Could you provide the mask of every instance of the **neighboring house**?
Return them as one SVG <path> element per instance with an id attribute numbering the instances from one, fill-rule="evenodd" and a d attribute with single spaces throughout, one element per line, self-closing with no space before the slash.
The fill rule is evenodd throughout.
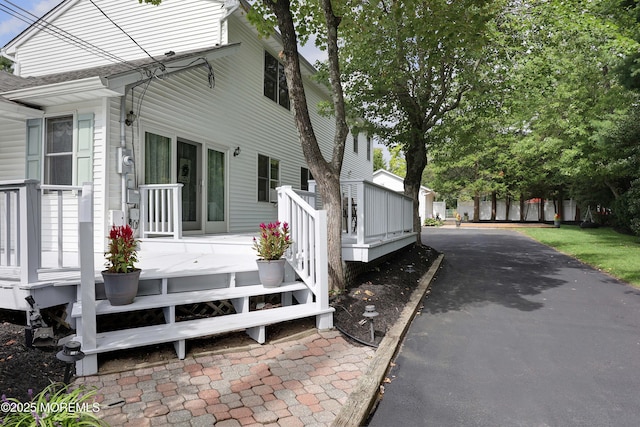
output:
<path id="1" fill-rule="evenodd" d="M 316 315 L 318 327 L 332 327 L 332 309 L 329 305 L 326 246 L 326 212 L 313 209 L 321 204 L 301 149 L 279 53 L 281 49 L 278 35 L 263 40 L 245 17 L 246 2 L 210 0 L 164 0 L 159 7 L 132 0 L 65 0 L 0 50 L 0 54 L 15 61 L 14 76 L 0 71 L 0 308 L 27 310 L 25 296 L 33 296 L 41 308 L 65 304 L 87 357 L 77 371 L 86 374 L 97 371 L 96 355 L 105 351 L 173 341 L 179 356 L 184 357 L 185 339 L 242 329 L 262 343 L 266 324 Z M 416 241 L 409 212 L 410 199 L 372 185 L 372 142 L 363 132 L 347 136 L 353 147 L 344 151 L 343 191 L 351 196 L 343 241 L 344 261 L 366 262 Z M 131 223 L 141 238 L 141 290 L 132 307 L 117 308 L 104 303 L 99 274 L 110 226 Z M 257 233 L 259 223 L 278 219 L 291 223 L 294 245 L 288 255 L 287 285 L 283 290 L 263 288 L 258 281 L 250 233 Z M 326 159 L 332 155 L 335 119 L 318 114 L 317 104 L 331 99 L 326 87 L 312 81 L 313 67 L 303 59 L 301 65 L 314 130 Z M 99 315 L 162 308 L 166 323 L 97 334 L 95 326 Z M 176 321 L 176 306 L 225 300 L 236 310 L 220 320 Z M 256 312 L 255 300 L 267 294 L 279 295 L 282 307 Z M 82 275 L 64 269 L 79 264 Z M 377 202 L 383 195 L 388 202 L 384 211 Z"/>
<path id="2" fill-rule="evenodd" d="M 434 218 L 434 199 L 436 195 L 434 191 L 424 186 L 421 186 L 418 194 L 420 223 L 424 225 L 425 218 Z M 373 182 L 387 188 L 400 193 L 404 192 L 404 180 L 403 178 L 383 169 L 378 169 L 373 174 Z"/>

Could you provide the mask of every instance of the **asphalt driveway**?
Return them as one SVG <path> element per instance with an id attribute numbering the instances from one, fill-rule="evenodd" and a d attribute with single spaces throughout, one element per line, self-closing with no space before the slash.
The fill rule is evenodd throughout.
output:
<path id="1" fill-rule="evenodd" d="M 513 231 L 462 228 L 448 229 L 426 229 L 422 241 L 446 255 L 421 314 L 414 320 L 390 374 L 392 382 L 386 385 L 384 397 L 370 422 L 369 426 L 616 426 L 640 426 L 640 291 L 618 281 Z"/>

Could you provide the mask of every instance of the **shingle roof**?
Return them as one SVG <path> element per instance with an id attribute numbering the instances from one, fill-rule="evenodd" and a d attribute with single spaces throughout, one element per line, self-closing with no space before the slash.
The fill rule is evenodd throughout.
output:
<path id="1" fill-rule="evenodd" d="M 83 69 L 60 73 L 25 78 L 16 76 L 5 72 L 0 72 L 0 93 L 15 90 L 83 79 L 93 77 L 101 77 L 108 78 L 136 70 L 143 71 L 151 68 L 155 65 L 164 64 L 185 58 L 202 56 L 225 46 L 216 46 L 203 49 L 183 52 L 156 58 L 146 58 L 109 65 Z"/>

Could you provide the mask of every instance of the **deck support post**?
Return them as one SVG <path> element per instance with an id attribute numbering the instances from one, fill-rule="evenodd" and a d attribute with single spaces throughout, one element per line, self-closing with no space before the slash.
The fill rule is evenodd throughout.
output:
<path id="1" fill-rule="evenodd" d="M 20 280 L 22 284 L 30 283 L 34 283 L 38 281 L 38 269 L 40 265 L 40 219 L 41 215 L 37 180 L 24 180 L 24 186 L 20 187 L 19 192 L 18 211 L 19 231 L 19 251 L 17 251 L 16 256 L 19 260 L 16 264 L 20 266 Z"/>
<path id="2" fill-rule="evenodd" d="M 94 250 L 93 201 L 93 183 L 84 183 L 78 209 L 79 221 L 79 233 L 81 278 L 80 291 L 82 305 L 81 324 L 81 337 L 82 349 L 86 355 L 81 361 L 76 362 L 76 374 L 81 375 L 92 375 L 98 372 L 97 354 L 91 350 L 96 350 L 96 312 Z"/>

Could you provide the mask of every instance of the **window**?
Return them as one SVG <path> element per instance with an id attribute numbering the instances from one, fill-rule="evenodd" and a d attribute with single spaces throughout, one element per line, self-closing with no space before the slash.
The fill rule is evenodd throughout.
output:
<path id="1" fill-rule="evenodd" d="M 314 179 L 311 173 L 308 168 L 301 167 L 300 180 L 300 186 L 301 190 L 308 191 L 309 191 L 309 181 Z"/>
<path id="2" fill-rule="evenodd" d="M 368 134 L 366 139 L 367 143 L 367 160 L 370 161 L 371 161 L 372 142 L 372 140 L 370 136 Z"/>
<path id="3" fill-rule="evenodd" d="M 264 63 L 264 95 L 285 108 L 290 109 L 290 103 L 287 83 L 284 71 L 284 67 L 277 59 L 267 52 L 265 50 Z"/>
<path id="4" fill-rule="evenodd" d="M 27 120 L 26 137 L 26 174 L 28 178 L 40 180 L 43 184 L 54 185 L 81 185 L 92 180 L 94 129 L 93 114 L 83 114 L 75 117 L 71 115 L 39 119 L 33 119 Z"/>
<path id="5" fill-rule="evenodd" d="M 276 195 L 275 190 L 279 185 L 279 161 L 262 155 L 258 155 L 258 201 L 272 202 L 276 202 Z"/>
<path id="6" fill-rule="evenodd" d="M 353 135 L 353 149 L 354 153 L 358 154 L 358 135 L 359 134 L 355 133 Z"/>
<path id="7" fill-rule="evenodd" d="M 54 185 L 71 185 L 73 181 L 72 171 L 73 157 L 73 116 L 66 116 L 56 118 L 46 119 L 44 177 L 43 183 Z"/>

